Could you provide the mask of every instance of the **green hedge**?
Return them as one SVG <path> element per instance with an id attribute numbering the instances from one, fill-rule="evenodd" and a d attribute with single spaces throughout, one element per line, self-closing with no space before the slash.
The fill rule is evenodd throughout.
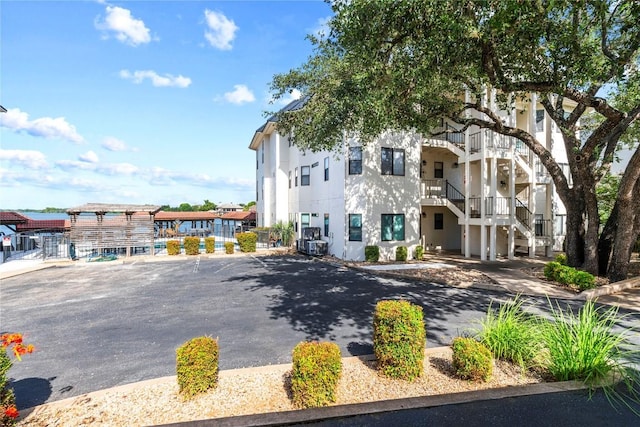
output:
<path id="1" fill-rule="evenodd" d="M 200 238 L 198 237 L 191 236 L 189 237 L 185 237 L 184 240 L 184 247 L 186 255 L 198 255 L 200 252 Z"/>
<path id="2" fill-rule="evenodd" d="M 232 242 L 225 242 L 225 244 L 224 245 L 226 254 L 233 254 L 234 252 L 234 243 Z"/>
<path id="3" fill-rule="evenodd" d="M 493 360 L 491 351 L 484 345 L 473 338 L 462 337 L 458 337 L 453 340 L 452 349 L 453 353 L 452 358 L 452 364 L 457 376 L 463 379 L 475 381 L 488 381 L 492 374 L 493 370 Z"/>
<path id="4" fill-rule="evenodd" d="M 422 307 L 412 304 L 407 301 L 388 300 L 378 302 L 375 309 L 373 320 L 373 345 L 378 364 L 378 368 L 384 375 L 393 378 L 412 380 L 422 375 L 423 369 L 424 352 L 426 341 L 425 327 Z"/>
<path id="5" fill-rule="evenodd" d="M 205 247 L 205 252 L 208 254 L 213 254 L 215 251 L 215 237 L 207 237 L 204 239 Z"/>
<path id="6" fill-rule="evenodd" d="M 216 387 L 218 382 L 219 349 L 217 340 L 206 336 L 194 338 L 188 341 L 176 350 L 176 365 L 177 379 L 180 393 L 189 398 Z"/>
<path id="7" fill-rule="evenodd" d="M 180 254 L 180 241 L 178 240 L 170 240 L 166 242 L 167 250 L 168 255 L 176 255 Z"/>
<path id="8" fill-rule="evenodd" d="M 292 360 L 293 364 L 291 378 L 291 388 L 293 404 L 298 407 L 305 408 L 326 406 L 331 403 L 336 401 L 337 388 L 342 366 L 340 350 L 337 344 L 326 342 L 301 342 L 294 348 Z"/>
<path id="9" fill-rule="evenodd" d="M 237 233 L 236 236 L 241 252 L 256 252 L 257 234 L 252 232 L 245 232 L 243 233 Z"/>
<path id="10" fill-rule="evenodd" d="M 402 262 L 406 261 L 408 256 L 408 252 L 407 247 L 403 246 L 400 246 L 396 248 L 396 261 L 402 261 Z"/>
<path id="11" fill-rule="evenodd" d="M 423 260 L 424 250 L 423 246 L 419 245 L 417 246 L 416 246 L 414 254 L 416 260 Z"/>
<path id="12" fill-rule="evenodd" d="M 370 246 L 365 246 L 365 260 L 368 262 L 376 262 L 379 260 L 380 252 L 379 247 L 374 245 Z"/>
<path id="13" fill-rule="evenodd" d="M 553 261 L 546 264 L 544 268 L 544 274 L 546 278 L 565 285 L 573 285 L 578 287 L 582 291 L 595 288 L 596 284 L 595 277 L 589 273 L 562 264 L 556 261 Z"/>

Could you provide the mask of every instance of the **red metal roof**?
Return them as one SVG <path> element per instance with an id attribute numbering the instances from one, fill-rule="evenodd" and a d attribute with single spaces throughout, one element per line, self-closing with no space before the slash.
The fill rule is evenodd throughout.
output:
<path id="1" fill-rule="evenodd" d="M 256 212 L 244 211 L 235 211 L 231 212 L 227 212 L 223 214 L 221 218 L 224 220 L 248 221 L 255 220 L 256 216 Z"/>
<path id="2" fill-rule="evenodd" d="M 26 223 L 16 224 L 16 232 L 33 231 L 37 230 L 52 231 L 64 231 L 70 229 L 70 221 L 65 219 L 49 220 L 36 220 L 28 219 Z"/>
<path id="3" fill-rule="evenodd" d="M 26 223 L 30 219 L 16 212 L 10 211 L 0 211 L 0 224 L 6 224 L 13 225 L 22 223 Z"/>

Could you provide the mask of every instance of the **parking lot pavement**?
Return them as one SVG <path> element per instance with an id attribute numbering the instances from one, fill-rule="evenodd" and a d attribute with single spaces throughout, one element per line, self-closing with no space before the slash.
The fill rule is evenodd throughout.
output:
<path id="1" fill-rule="evenodd" d="M 2 280 L 2 331 L 23 332 L 26 342 L 36 345 L 36 351 L 10 369 L 18 404 L 22 408 L 124 384 L 175 374 L 175 349 L 191 337 L 205 335 L 220 337 L 220 369 L 228 369 L 290 362 L 291 350 L 299 341 L 317 339 L 335 341 L 345 355 L 371 354 L 372 316 L 375 305 L 381 299 L 407 299 L 422 306 L 425 314 L 428 347 L 448 345 L 454 337 L 468 330 L 484 315 L 491 301 L 509 299 L 511 295 L 491 290 L 451 288 L 447 286 L 379 276 L 346 268 L 340 265 L 320 262 L 298 255 L 201 258 L 152 262 L 81 264 L 51 268 Z M 546 298 L 533 298 L 531 310 L 544 311 L 547 304 Z M 640 320 L 637 313 L 626 320 L 637 324 Z"/>

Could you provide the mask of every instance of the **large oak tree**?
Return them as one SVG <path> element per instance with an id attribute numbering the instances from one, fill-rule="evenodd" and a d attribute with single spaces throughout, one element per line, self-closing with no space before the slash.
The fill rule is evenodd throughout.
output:
<path id="1" fill-rule="evenodd" d="M 295 144 L 305 149 L 317 150 L 336 149 L 345 133 L 357 134 L 365 144 L 387 129 L 409 129 L 428 134 L 440 118 L 445 117 L 465 128 L 474 125 L 520 139 L 535 153 L 548 171 L 567 210 L 566 250 L 570 264 L 594 273 L 606 272 L 611 280 L 620 280 L 626 276 L 633 243 L 640 232 L 640 154 L 637 141 L 640 113 L 639 45 L 640 41 L 640 2 L 632 0 L 476 0 L 444 1 L 340 0 L 332 3 L 334 15 L 329 24 L 330 32 L 326 37 L 310 37 L 315 46 L 314 54 L 298 68 L 274 77 L 272 87 L 275 97 L 282 97 L 296 88 L 308 97 L 304 108 L 279 114 L 279 131 L 292 134 Z M 516 99 L 528 100 L 533 93 L 561 131 L 569 163 L 569 177 L 534 134 L 507 125 L 483 101 L 489 87 L 496 91 L 501 109 L 513 108 Z M 601 234 L 596 185 L 608 173 L 621 145 L 630 141 L 632 156 L 621 178 L 614 209 Z"/>

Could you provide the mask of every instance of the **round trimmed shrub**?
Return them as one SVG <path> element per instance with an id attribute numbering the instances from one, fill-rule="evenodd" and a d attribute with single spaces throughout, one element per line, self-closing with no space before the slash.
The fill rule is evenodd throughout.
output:
<path id="1" fill-rule="evenodd" d="M 205 253 L 210 254 L 214 253 L 215 251 L 215 237 L 207 237 L 204 239 L 205 247 Z"/>
<path id="2" fill-rule="evenodd" d="M 207 336 L 192 338 L 176 350 L 176 366 L 177 377 L 180 393 L 189 398 L 213 388 L 217 387 L 218 377 L 218 371 L 219 353 L 218 340 Z"/>
<path id="3" fill-rule="evenodd" d="M 408 252 L 407 247 L 403 246 L 400 246 L 396 248 L 396 261 L 402 261 L 402 262 L 406 261 L 408 256 Z"/>
<path id="4" fill-rule="evenodd" d="M 370 262 L 378 262 L 380 254 L 379 247 L 374 245 L 370 245 L 372 246 L 365 246 L 365 261 Z"/>
<path id="5" fill-rule="evenodd" d="M 423 246 L 419 245 L 417 246 L 416 246 L 414 255 L 416 260 L 422 260 L 424 254 L 424 250 Z"/>
<path id="6" fill-rule="evenodd" d="M 336 401 L 338 382 L 341 374 L 342 364 L 339 346 L 335 343 L 323 342 L 301 342 L 293 349 L 291 382 L 292 400 L 297 407 L 305 408 L 326 406 Z"/>
<path id="7" fill-rule="evenodd" d="M 224 246 L 225 248 L 225 253 L 228 254 L 233 254 L 234 252 L 234 243 L 232 242 L 225 242 Z"/>
<path id="8" fill-rule="evenodd" d="M 167 251 L 168 255 L 176 255 L 180 254 L 180 241 L 178 240 L 170 240 L 166 242 Z"/>
<path id="9" fill-rule="evenodd" d="M 410 303 L 402 300 L 388 300 L 378 302 L 373 316 L 373 346 L 378 365 L 378 369 L 386 376 L 399 379 L 412 380 L 422 375 L 426 337 L 422 307 Z"/>
<path id="10" fill-rule="evenodd" d="M 456 375 L 463 379 L 475 381 L 486 381 L 491 377 L 493 370 L 493 360 L 491 352 L 487 347 L 473 338 L 462 337 L 458 337 L 454 339 L 452 346 L 453 354 L 452 362 Z"/>
<path id="11" fill-rule="evenodd" d="M 200 252 L 200 238 L 198 237 L 190 236 L 184 238 L 184 246 L 186 255 L 198 255 Z"/>

